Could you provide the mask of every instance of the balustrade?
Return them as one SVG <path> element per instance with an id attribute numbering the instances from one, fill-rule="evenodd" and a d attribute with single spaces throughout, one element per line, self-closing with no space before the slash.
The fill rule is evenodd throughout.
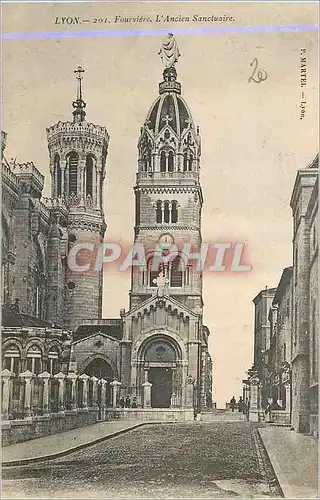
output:
<path id="1" fill-rule="evenodd" d="M 120 384 L 117 380 L 110 383 L 106 380 L 88 376 L 87 374 L 78 375 L 72 372 L 67 375 L 61 372 L 53 376 L 45 370 L 42 374 L 36 375 L 30 371 L 26 371 L 17 376 L 6 369 L 1 372 L 2 380 L 2 419 L 7 420 L 16 420 L 57 413 L 64 414 L 65 410 L 73 411 L 90 408 L 99 410 L 99 419 L 104 420 L 106 407 L 117 406 Z"/>

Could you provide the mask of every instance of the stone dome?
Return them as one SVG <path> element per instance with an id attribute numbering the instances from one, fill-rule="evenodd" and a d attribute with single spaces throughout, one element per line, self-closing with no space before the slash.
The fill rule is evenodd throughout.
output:
<path id="1" fill-rule="evenodd" d="M 163 73 L 164 81 L 159 86 L 159 91 L 160 95 L 153 104 L 147 116 L 146 123 L 149 129 L 153 131 L 155 136 L 168 124 L 177 135 L 180 135 L 190 122 L 193 125 L 191 113 L 186 103 L 180 94 L 181 92 L 181 85 L 176 80 L 176 72 L 174 68 L 168 68 Z"/>

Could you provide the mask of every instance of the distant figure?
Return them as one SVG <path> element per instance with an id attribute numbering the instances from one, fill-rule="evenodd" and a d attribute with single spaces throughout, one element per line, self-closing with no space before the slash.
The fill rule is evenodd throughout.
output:
<path id="1" fill-rule="evenodd" d="M 137 404 L 136 397 L 134 397 L 133 400 L 132 404 L 132 408 L 137 408 Z"/>
<path id="2" fill-rule="evenodd" d="M 121 397 L 119 402 L 119 406 L 122 408 L 124 408 L 125 404 L 125 402 L 124 397 Z"/>
<path id="3" fill-rule="evenodd" d="M 131 404 L 130 398 L 128 395 L 125 400 L 125 406 L 126 408 L 130 408 Z"/>
<path id="4" fill-rule="evenodd" d="M 18 313 L 20 312 L 19 300 L 20 299 L 16 298 L 14 304 L 12 304 L 11 303 L 10 308 L 13 312 Z"/>
<path id="5" fill-rule="evenodd" d="M 276 399 L 274 398 L 271 404 L 270 402 L 265 411 L 266 416 L 269 412 L 269 421 L 273 420 L 272 419 L 272 413 L 271 415 L 272 410 L 281 410 L 281 406 L 278 404 Z"/>
<path id="6" fill-rule="evenodd" d="M 232 411 L 233 412 L 234 412 L 236 404 L 236 400 L 234 396 L 233 396 L 231 400 L 230 401 L 230 407 Z"/>
<path id="7" fill-rule="evenodd" d="M 238 406 L 238 412 L 243 412 L 244 408 L 244 402 L 241 396 L 239 397 Z"/>

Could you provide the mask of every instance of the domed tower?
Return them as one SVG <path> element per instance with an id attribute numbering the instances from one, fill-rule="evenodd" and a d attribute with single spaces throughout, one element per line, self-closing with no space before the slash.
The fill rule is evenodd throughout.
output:
<path id="1" fill-rule="evenodd" d="M 134 266 L 132 273 L 131 308 L 154 293 L 156 285 L 154 280 L 160 271 L 151 269 L 151 254 L 159 242 L 174 243 L 181 251 L 185 244 L 190 243 L 193 249 L 201 244 L 201 212 L 203 200 L 199 178 L 200 170 L 201 144 L 199 130 L 195 125 L 189 109 L 181 94 L 181 85 L 177 80 L 177 71 L 170 60 L 163 73 L 163 80 L 159 85 L 159 95 L 153 104 L 142 127 L 138 147 L 138 168 L 136 184 L 134 189 L 136 202 L 135 242 L 142 244 L 148 249 L 147 267 L 143 272 Z M 196 270 L 194 266 L 186 266 L 182 271 L 180 261 L 184 256 L 182 252 L 165 270 L 171 296 L 199 314 L 202 314 L 202 273 Z"/>
<path id="2" fill-rule="evenodd" d="M 95 271 L 95 254 L 103 239 L 106 228 L 103 207 L 103 184 L 105 176 L 109 136 L 105 127 L 93 124 L 86 121 L 85 103 L 82 96 L 82 87 L 83 69 L 79 66 L 75 72 L 78 81 L 77 98 L 73 103 L 73 121 L 60 122 L 46 129 L 50 159 L 50 169 L 52 180 L 52 198 L 66 205 L 67 209 L 67 220 L 65 228 L 59 227 L 60 233 L 66 232 L 68 241 L 67 254 L 76 244 L 88 244 L 89 249 L 80 249 L 76 255 L 76 265 L 84 266 L 90 262 L 90 268 L 85 271 L 68 264 L 65 258 L 64 276 L 65 282 L 65 313 L 66 323 L 69 328 L 75 330 L 84 319 L 100 319 L 102 312 L 102 270 Z M 56 238 L 57 226 L 54 234 Z"/>

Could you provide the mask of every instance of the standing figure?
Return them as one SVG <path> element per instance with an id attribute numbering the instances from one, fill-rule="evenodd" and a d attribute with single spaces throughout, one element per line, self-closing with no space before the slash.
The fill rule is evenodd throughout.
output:
<path id="1" fill-rule="evenodd" d="M 130 398 L 128 395 L 125 400 L 125 406 L 126 408 L 130 408 L 131 404 Z"/>
<path id="2" fill-rule="evenodd" d="M 134 396 L 132 404 L 132 408 L 137 408 L 137 398 L 135 397 Z"/>
<path id="3" fill-rule="evenodd" d="M 239 397 L 238 406 L 238 412 L 243 412 L 244 404 L 244 402 L 241 396 Z"/>
<path id="4" fill-rule="evenodd" d="M 161 46 L 160 50 L 158 54 L 159 54 L 166 68 L 173 67 L 174 65 L 178 60 L 178 59 L 181 55 L 176 41 L 172 33 L 169 33 L 167 38 L 164 41 Z"/>
<path id="5" fill-rule="evenodd" d="M 230 401 L 230 407 L 232 411 L 233 412 L 234 412 L 236 404 L 236 400 L 234 396 L 233 396 Z"/>

